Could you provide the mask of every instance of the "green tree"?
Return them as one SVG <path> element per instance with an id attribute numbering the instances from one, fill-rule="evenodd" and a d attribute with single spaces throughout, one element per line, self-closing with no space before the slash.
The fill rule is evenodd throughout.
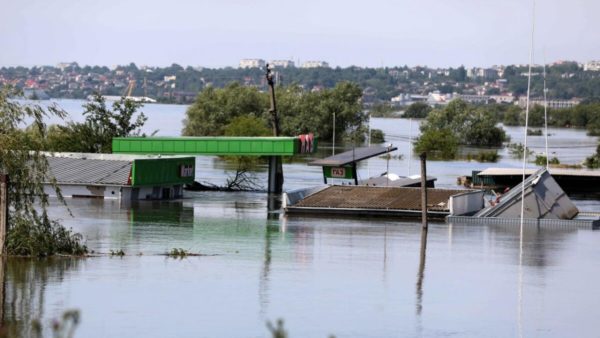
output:
<path id="1" fill-rule="evenodd" d="M 510 106 L 504 113 L 503 120 L 503 124 L 509 126 L 514 126 L 521 125 L 522 123 L 522 111 L 519 107 L 515 106 Z"/>
<path id="2" fill-rule="evenodd" d="M 142 104 L 122 97 L 120 100 L 113 102 L 111 110 L 106 106 L 106 102 L 103 96 L 95 94 L 92 101 L 84 104 L 84 111 L 83 115 L 86 116 L 85 122 L 81 123 L 69 123 L 64 126 L 51 126 L 48 130 L 48 149 L 54 151 L 88 152 L 93 153 L 112 153 L 112 139 L 116 137 L 139 136 L 141 133 L 141 128 L 148 119 L 143 113 L 136 114 Z"/>
<path id="3" fill-rule="evenodd" d="M 439 149 L 443 149 L 446 153 L 444 157 L 449 158 L 456 155 L 456 149 L 459 144 L 474 146 L 500 146 L 506 137 L 504 130 L 496 126 L 496 119 L 493 113 L 483 109 L 478 109 L 461 100 L 453 100 L 445 107 L 441 109 L 435 109 L 429 114 L 425 123 L 421 125 L 421 129 L 422 135 L 417 141 L 415 149 L 422 149 L 418 152 L 426 151 L 423 149 L 431 149 L 439 152 Z M 438 137 L 438 145 L 433 144 Z M 448 137 L 449 133 L 453 137 Z"/>
<path id="4" fill-rule="evenodd" d="M 585 160 L 584 164 L 587 168 L 594 169 L 600 168 L 600 143 L 598 146 L 595 154 L 589 157 Z"/>
<path id="5" fill-rule="evenodd" d="M 264 117 L 265 123 L 267 123 L 266 112 L 268 105 L 268 98 L 265 93 L 260 93 L 257 88 L 242 86 L 237 83 L 232 83 L 224 88 L 220 89 L 212 87 L 208 87 L 201 91 L 196 100 L 186 111 L 186 116 L 184 123 L 183 136 L 217 136 L 224 135 L 226 126 L 236 117 L 243 116 L 252 115 L 256 117 Z"/>
<path id="6" fill-rule="evenodd" d="M 16 93 L 8 88 L 0 88 L 0 173 L 9 175 L 9 231 L 7 237 L 6 247 L 8 254 L 31 256 L 47 256 L 55 254 L 84 254 L 87 249 L 81 243 L 82 239 L 81 235 L 72 233 L 56 221 L 51 219 L 47 212 L 49 201 L 48 195 L 44 192 L 44 182 L 49 182 L 55 189 L 60 200 L 64 202 L 53 178 L 49 177 L 49 166 L 46 158 L 41 151 L 44 147 L 46 127 L 43 119 L 47 116 L 54 115 L 62 118 L 66 114 L 56 106 L 51 106 L 45 110 L 37 105 L 23 105 L 8 98 Z M 21 131 L 20 127 L 25 120 L 33 120 L 30 132 Z"/>
<path id="7" fill-rule="evenodd" d="M 529 112 L 529 126 L 534 127 L 539 127 L 544 126 L 545 122 L 545 120 L 544 107 L 540 105 L 535 105 Z"/>
<path id="8" fill-rule="evenodd" d="M 336 137 L 342 138 L 347 131 L 361 127 L 366 120 L 366 115 L 363 111 L 361 102 L 362 90 L 356 84 L 341 82 L 331 89 L 325 89 L 318 91 L 308 91 L 299 86 L 295 85 L 284 87 L 277 87 L 276 94 L 280 124 L 282 135 L 293 136 L 306 133 L 313 133 L 322 140 L 331 140 L 333 133 L 333 117 L 335 113 Z M 269 102 L 268 94 L 259 91 L 253 87 L 241 86 L 235 82 L 221 89 L 209 87 L 200 92 L 194 104 L 188 108 L 184 122 L 183 134 L 187 136 L 216 136 L 225 135 L 227 127 L 235 119 L 242 116 L 252 116 L 263 121 L 265 126 L 269 126 L 269 116 L 268 112 Z"/>
<path id="9" fill-rule="evenodd" d="M 367 128 L 362 128 L 367 119 L 367 115 L 363 111 L 361 102 L 362 90 L 358 85 L 348 82 L 339 82 L 334 88 L 313 92 L 306 91 L 297 86 L 288 87 L 278 91 L 279 95 L 278 100 L 282 132 L 286 135 L 295 135 L 309 133 L 313 133 L 322 140 L 331 140 L 333 136 L 333 118 L 335 113 L 336 138 L 342 139 L 349 131 L 359 129 L 363 131 L 362 140 Z"/>
<path id="10" fill-rule="evenodd" d="M 251 115 L 245 116 L 239 116 L 233 119 L 225 128 L 224 136 L 272 136 L 272 131 L 265 124 L 265 120 Z"/>
<path id="11" fill-rule="evenodd" d="M 426 118 L 429 113 L 432 109 L 430 106 L 425 103 L 421 102 L 415 102 L 407 107 L 406 111 L 404 112 L 403 117 L 408 118 Z"/>
<path id="12" fill-rule="evenodd" d="M 420 136 L 415 144 L 414 152 L 421 153 L 425 152 L 429 154 L 434 158 L 438 158 L 446 160 L 455 158 L 458 148 L 458 139 L 450 129 L 442 129 L 429 130 Z"/>

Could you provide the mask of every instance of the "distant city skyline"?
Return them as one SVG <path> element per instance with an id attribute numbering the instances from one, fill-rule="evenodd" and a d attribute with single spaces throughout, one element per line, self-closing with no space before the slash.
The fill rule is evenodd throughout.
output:
<path id="1" fill-rule="evenodd" d="M 475 0 L 371 1 L 367 2 L 332 0 L 325 2 L 310 0 L 301 2 L 225 0 L 216 2 L 184 0 L 170 3 L 168 7 L 156 0 L 104 1 L 10 1 L 4 0 L 0 14 L 0 66 L 42 66 L 74 61 L 81 65 L 106 66 L 130 64 L 164 67 L 174 63 L 186 66 L 216 68 L 237 67 L 241 59 L 291 60 L 298 64 L 311 60 L 327 61 L 332 67 L 360 66 L 365 67 L 422 66 L 437 67 L 488 67 L 494 65 L 523 64 L 528 63 L 531 26 L 532 1 L 508 0 L 494 2 Z M 600 12 L 600 2 L 589 0 L 574 0 L 567 3 L 559 0 L 538 0 L 536 9 L 535 52 L 534 62 L 538 64 L 562 60 L 576 61 L 582 63 L 600 59 L 600 21 L 594 17 Z"/>

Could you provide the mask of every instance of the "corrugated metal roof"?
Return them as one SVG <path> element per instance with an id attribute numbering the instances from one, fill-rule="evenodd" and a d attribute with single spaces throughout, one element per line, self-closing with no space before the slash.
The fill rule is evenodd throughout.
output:
<path id="1" fill-rule="evenodd" d="M 421 210 L 421 188 L 393 187 L 342 186 L 341 186 L 332 186 L 305 198 L 292 207 L 327 208 L 349 208 L 372 209 L 418 210 Z M 449 212 L 449 208 L 448 203 L 450 196 L 460 194 L 471 190 L 453 190 L 428 188 L 428 210 L 433 211 Z"/>
<path id="2" fill-rule="evenodd" d="M 549 171 L 551 175 L 556 176 L 581 176 L 600 177 L 600 170 L 569 169 L 555 168 L 550 168 Z M 515 176 L 522 175 L 522 168 L 489 168 L 484 170 L 477 174 L 479 176 Z M 525 171 L 526 175 L 532 175 L 540 169 L 526 169 Z"/>
<path id="3" fill-rule="evenodd" d="M 58 157 L 47 157 L 50 168 L 50 174 L 55 177 L 58 183 L 67 184 L 113 185 L 125 186 L 127 184 L 132 165 L 132 161 L 111 160 L 87 159 L 82 159 Z"/>
<path id="4" fill-rule="evenodd" d="M 353 162 L 357 162 L 363 160 L 389 152 L 397 150 L 397 147 L 390 147 L 372 146 L 370 147 L 361 147 L 332 156 L 321 159 L 308 163 L 309 166 L 343 166 L 349 164 Z"/>

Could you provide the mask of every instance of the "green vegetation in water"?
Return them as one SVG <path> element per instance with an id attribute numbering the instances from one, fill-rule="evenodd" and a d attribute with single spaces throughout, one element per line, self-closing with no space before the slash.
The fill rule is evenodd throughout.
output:
<path id="1" fill-rule="evenodd" d="M 467 154 L 466 158 L 468 161 L 487 162 L 491 162 L 495 163 L 499 160 L 500 156 L 497 151 L 493 150 L 495 151 L 481 151 L 476 154 L 470 154 L 472 153 Z"/>
<path id="2" fill-rule="evenodd" d="M 527 131 L 527 135 L 530 136 L 542 136 L 543 134 L 542 130 L 540 129 L 528 129 Z"/>
<path id="3" fill-rule="evenodd" d="M 371 143 L 374 144 L 380 144 L 385 142 L 385 135 L 383 131 L 379 129 L 371 129 Z"/>
<path id="4" fill-rule="evenodd" d="M 117 256 L 121 257 L 126 255 L 124 251 L 121 249 L 117 250 L 110 250 L 109 256 L 110 255 L 111 256 Z"/>
<path id="5" fill-rule="evenodd" d="M 407 108 L 402 116 L 402 117 L 407 118 L 427 118 L 428 114 L 432 111 L 432 109 L 428 104 L 421 102 L 415 102 L 407 107 Z"/>
<path id="6" fill-rule="evenodd" d="M 49 166 L 47 159 L 41 152 L 46 146 L 46 126 L 44 122 L 44 117 L 51 116 L 62 118 L 67 114 L 55 105 L 50 106 L 45 109 L 38 105 L 22 105 L 17 101 L 7 99 L 17 94 L 14 90 L 6 87 L 0 89 L 0 124 L 2 130 L 0 134 L 0 173 L 9 175 L 8 196 L 8 231 L 6 241 L 6 250 L 9 255 L 44 257 L 57 254 L 74 255 L 83 255 L 88 252 L 86 246 L 82 244 L 83 239 L 81 235 L 68 230 L 57 221 L 50 219 L 47 210 L 49 203 L 49 197 L 44 191 L 44 182 L 49 181 L 58 196 L 58 200 L 66 206 L 65 202 L 55 180 L 47 177 Z M 18 126 L 23 121 L 32 121 L 28 131 L 21 130 Z M 33 137 L 37 135 L 42 137 Z"/>
<path id="7" fill-rule="evenodd" d="M 442 129 L 438 130 L 431 130 L 421 135 L 415 145 L 414 150 L 417 153 L 427 153 L 430 159 L 435 160 L 450 160 L 455 158 L 458 150 L 458 145 L 459 145 L 457 137 L 448 129 Z"/>
<path id="8" fill-rule="evenodd" d="M 480 107 L 476 107 L 458 99 L 451 101 L 445 108 L 435 109 L 430 112 L 425 122 L 420 127 L 422 133 L 415 145 L 415 152 L 420 153 L 425 152 L 433 156 L 433 158 L 452 159 L 456 157 L 457 151 L 459 145 L 475 146 L 484 146 L 488 147 L 499 146 L 507 139 L 503 129 L 496 126 L 497 122 L 496 117 L 491 113 Z"/>
<path id="9" fill-rule="evenodd" d="M 282 319 L 278 319 L 275 326 L 269 321 L 267 323 L 267 327 L 273 338 L 287 338 L 288 334 L 284 327 L 284 323 Z"/>
<path id="10" fill-rule="evenodd" d="M 165 254 L 170 257 L 177 257 L 181 258 L 186 257 L 190 254 L 189 251 L 181 248 L 174 248 Z"/>
<path id="11" fill-rule="evenodd" d="M 61 318 L 52 322 L 52 337 L 57 338 L 70 338 L 74 337 L 75 331 L 80 322 L 80 312 L 77 310 L 69 310 L 64 312 Z M 43 328 L 42 324 L 40 320 L 33 320 L 31 324 L 32 328 L 33 338 L 39 338 L 43 337 Z"/>
<path id="12" fill-rule="evenodd" d="M 584 166 L 590 169 L 595 169 L 600 168 L 600 143 L 597 148 L 597 150 L 595 154 L 587 158 L 584 162 Z"/>
<path id="13" fill-rule="evenodd" d="M 509 152 L 513 158 L 523 158 L 524 150 L 524 145 L 521 143 L 512 143 L 508 145 Z M 528 148 L 527 149 L 527 158 L 535 153 Z"/>
<path id="14" fill-rule="evenodd" d="M 367 131 L 364 125 L 367 119 L 367 114 L 363 111 L 361 102 L 362 90 L 358 85 L 347 82 L 339 82 L 332 88 L 313 92 L 296 85 L 284 87 L 277 87 L 276 96 L 280 126 L 282 136 L 296 136 L 300 134 L 312 133 L 322 141 L 332 140 L 333 134 L 333 118 L 335 114 L 336 138 L 342 139 L 349 130 L 361 130 L 363 140 Z M 246 135 L 257 130 L 271 130 L 271 116 L 269 112 L 269 94 L 254 87 L 243 86 L 237 83 L 231 83 L 223 88 L 208 87 L 201 91 L 196 100 L 187 110 L 183 132 L 183 136 L 220 136 L 228 133 L 232 136 Z M 252 116 L 252 120 L 236 120 L 236 118 Z M 231 127 L 232 122 L 237 128 Z"/>
<path id="15" fill-rule="evenodd" d="M 164 254 L 165 256 L 175 258 L 182 258 L 194 256 L 205 256 L 205 255 L 198 253 L 193 253 L 188 250 L 186 250 L 182 248 L 174 248 Z"/>
<path id="16" fill-rule="evenodd" d="M 546 156 L 542 155 L 537 155 L 535 159 L 535 164 L 541 166 L 545 166 L 546 164 Z M 560 165 L 560 160 L 556 157 L 552 157 L 548 162 L 549 165 Z"/>
<path id="17" fill-rule="evenodd" d="M 401 160 L 405 157 L 402 154 L 392 155 L 388 153 L 389 154 L 382 155 L 377 157 L 381 158 L 379 159 L 390 160 Z"/>
<path id="18" fill-rule="evenodd" d="M 378 117 L 389 118 L 398 117 L 397 113 L 398 109 L 395 107 L 386 102 L 382 103 L 376 104 L 369 110 L 370 117 Z"/>
<path id="19" fill-rule="evenodd" d="M 266 325 L 270 333 L 272 338 L 288 338 L 289 336 L 288 332 L 285 330 L 284 323 L 283 319 L 279 319 L 276 321 L 276 325 L 274 325 L 269 321 L 268 320 Z M 330 334 L 329 338 L 335 338 L 335 336 Z"/>

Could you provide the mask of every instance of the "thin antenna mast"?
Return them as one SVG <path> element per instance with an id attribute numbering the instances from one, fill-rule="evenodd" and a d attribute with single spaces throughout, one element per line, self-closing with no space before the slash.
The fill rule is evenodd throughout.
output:
<path id="1" fill-rule="evenodd" d="M 544 79 L 543 84 L 544 102 L 544 106 L 545 128 L 545 142 L 546 164 L 546 169 L 548 169 L 549 165 L 549 155 L 550 157 L 548 150 L 548 120 L 547 109 L 548 105 L 547 100 L 547 92 L 548 90 L 546 86 L 546 64 L 545 51 L 544 54 L 544 62 L 543 75 Z"/>
<path id="2" fill-rule="evenodd" d="M 412 149 L 412 118 L 409 118 L 409 124 L 408 143 L 408 168 L 408 175 L 406 176 L 410 176 L 411 171 L 411 167 Z"/>
<path id="3" fill-rule="evenodd" d="M 528 78 L 527 88 L 525 121 L 524 136 L 523 158 L 522 171 L 522 180 L 524 183 L 526 175 L 525 172 L 526 168 L 527 152 L 527 137 L 528 121 L 530 101 L 531 74 L 533 59 L 534 34 L 535 30 L 535 0 L 533 0 L 532 22 L 531 37 L 530 53 L 529 57 Z M 524 212 L 525 185 L 522 183 L 521 200 L 520 229 L 520 236 L 521 240 L 520 246 L 522 247 L 523 226 Z"/>

